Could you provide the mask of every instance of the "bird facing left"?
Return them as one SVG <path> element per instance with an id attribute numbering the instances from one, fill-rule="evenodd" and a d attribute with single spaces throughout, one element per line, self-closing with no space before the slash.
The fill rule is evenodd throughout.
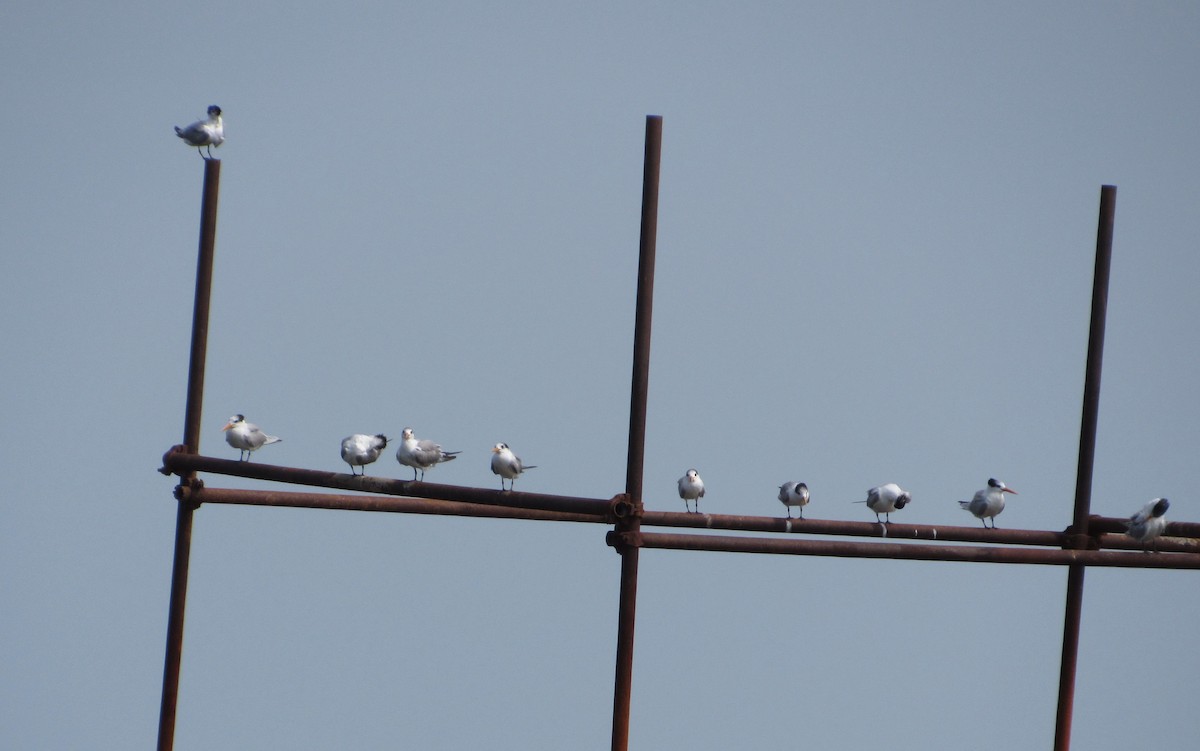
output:
<path id="1" fill-rule="evenodd" d="M 249 461 L 251 452 L 255 451 L 265 445 L 280 442 L 281 438 L 264 433 L 257 425 L 246 421 L 244 415 L 238 413 L 230 418 L 224 428 L 226 441 L 232 447 L 240 450 L 239 461 Z"/>
<path id="2" fill-rule="evenodd" d="M 525 465 L 519 457 L 515 455 L 506 443 L 496 443 L 492 449 L 493 454 L 490 465 L 493 473 L 499 475 L 501 479 L 501 491 L 505 490 L 505 479 L 509 480 L 508 490 L 512 490 L 516 478 L 525 471 L 536 467 L 536 465 Z"/>
<path id="3" fill-rule="evenodd" d="M 213 160 L 211 149 L 214 145 L 218 147 L 224 142 L 222 111 L 218 105 L 210 105 L 207 111 L 208 119 L 198 120 L 183 128 L 175 126 L 175 131 L 178 137 L 184 140 L 188 145 L 196 147 L 202 159 Z M 207 148 L 207 158 L 201 149 Z"/>

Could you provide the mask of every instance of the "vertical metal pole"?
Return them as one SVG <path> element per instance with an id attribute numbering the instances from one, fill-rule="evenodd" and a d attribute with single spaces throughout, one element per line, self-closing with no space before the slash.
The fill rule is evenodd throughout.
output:
<path id="1" fill-rule="evenodd" d="M 219 183 L 221 161 L 212 159 L 204 162 L 204 180 L 189 370 L 183 442 L 189 453 L 198 454 L 203 395 Z M 189 501 L 180 500 L 178 506 L 162 692 L 158 741 L 158 751 L 171 751 L 173 745 L 182 645 L 194 505 Z M 195 479 L 195 473 L 190 473 L 180 481 L 186 485 Z"/>
<path id="2" fill-rule="evenodd" d="M 634 541 L 639 533 L 642 507 L 643 477 L 656 240 L 658 195 L 662 120 L 661 116 L 646 116 L 643 194 L 639 262 L 626 486 L 626 494 L 635 511 L 618 523 L 616 531 L 629 541 Z M 635 541 L 618 547 L 622 559 L 611 749 L 625 751 L 628 747 L 639 548 Z"/>
<path id="3" fill-rule="evenodd" d="M 1080 538 L 1087 535 L 1091 495 L 1108 294 L 1115 208 L 1116 186 L 1104 185 L 1101 190 L 1089 340 L 1087 358 L 1075 502 L 1072 535 Z M 1057 718 L 1054 745 L 1055 751 L 1069 751 L 1085 569 L 1084 565 L 1072 564 L 1068 572 Z"/>

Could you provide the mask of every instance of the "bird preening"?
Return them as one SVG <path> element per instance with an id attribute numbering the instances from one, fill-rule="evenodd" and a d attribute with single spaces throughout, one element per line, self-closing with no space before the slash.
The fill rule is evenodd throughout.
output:
<path id="1" fill-rule="evenodd" d="M 788 481 L 779 487 L 778 499 L 786 508 L 788 518 L 791 518 L 791 511 L 793 507 L 799 507 L 799 518 L 803 519 L 803 509 L 810 501 L 810 494 L 807 485 L 803 482 Z"/>
<path id="2" fill-rule="evenodd" d="M 189 145 L 196 147 L 202 159 L 213 160 L 211 149 L 215 146 L 219 147 L 224 141 L 222 110 L 218 105 L 210 105 L 207 110 L 208 118 L 196 121 L 185 127 L 175 126 L 176 135 Z M 200 150 L 207 149 L 207 156 Z"/>
<path id="3" fill-rule="evenodd" d="M 857 503 L 865 503 L 875 514 L 879 523 L 890 523 L 890 512 L 902 509 L 912 501 L 912 496 L 908 491 L 904 491 L 900 486 L 894 483 L 889 483 L 869 489 L 867 493 L 867 499 Z M 880 518 L 880 513 L 884 514 L 884 518 Z"/>
<path id="4" fill-rule="evenodd" d="M 240 450 L 239 461 L 249 461 L 251 453 L 266 445 L 279 442 L 283 439 L 265 433 L 255 424 L 247 422 L 243 414 L 237 414 L 229 418 L 227 423 L 222 429 L 225 433 L 226 442 L 232 447 Z"/>
<path id="5" fill-rule="evenodd" d="M 341 446 L 341 458 L 350 465 L 352 474 L 365 475 L 365 466 L 374 462 L 378 459 L 383 449 L 387 446 L 389 439 L 383 434 L 370 435 L 366 434 L 355 434 L 343 439 Z M 363 468 L 358 474 L 353 471 L 355 466 Z"/>
<path id="6" fill-rule="evenodd" d="M 1127 535 L 1133 539 L 1141 542 L 1147 546 L 1164 533 L 1167 524 L 1165 514 L 1170 504 L 1168 499 L 1159 497 L 1147 502 L 1140 510 L 1130 517 L 1127 523 Z"/>

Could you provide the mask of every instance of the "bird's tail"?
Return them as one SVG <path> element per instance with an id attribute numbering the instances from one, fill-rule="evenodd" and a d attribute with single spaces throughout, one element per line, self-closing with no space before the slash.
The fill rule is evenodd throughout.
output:
<path id="1" fill-rule="evenodd" d="M 452 452 L 442 452 L 442 461 L 448 461 L 457 458 L 457 455 L 461 453 L 461 451 L 456 451 Z"/>
<path id="2" fill-rule="evenodd" d="M 522 471 L 528 470 L 530 469 L 537 468 L 537 465 L 522 465 Z"/>
<path id="3" fill-rule="evenodd" d="M 267 435 L 263 445 L 267 445 L 279 442 L 283 440 L 279 437 Z"/>
<path id="4" fill-rule="evenodd" d="M 971 501 L 958 501 L 961 508 L 965 510 L 969 510 Z"/>
<path id="5" fill-rule="evenodd" d="M 182 129 L 178 126 L 174 126 L 174 129 L 178 137 L 183 137 L 183 134 Z"/>

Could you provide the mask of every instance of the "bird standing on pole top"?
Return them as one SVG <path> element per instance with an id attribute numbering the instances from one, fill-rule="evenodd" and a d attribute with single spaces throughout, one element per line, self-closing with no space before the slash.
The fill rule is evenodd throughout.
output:
<path id="1" fill-rule="evenodd" d="M 210 105 L 207 111 L 208 116 L 207 120 L 199 120 L 183 128 L 175 126 L 176 135 L 191 146 L 196 147 L 202 159 L 213 160 L 211 149 L 214 146 L 220 147 L 224 140 L 222 113 L 221 108 L 216 105 Z M 199 149 L 207 147 L 207 158 Z"/>

